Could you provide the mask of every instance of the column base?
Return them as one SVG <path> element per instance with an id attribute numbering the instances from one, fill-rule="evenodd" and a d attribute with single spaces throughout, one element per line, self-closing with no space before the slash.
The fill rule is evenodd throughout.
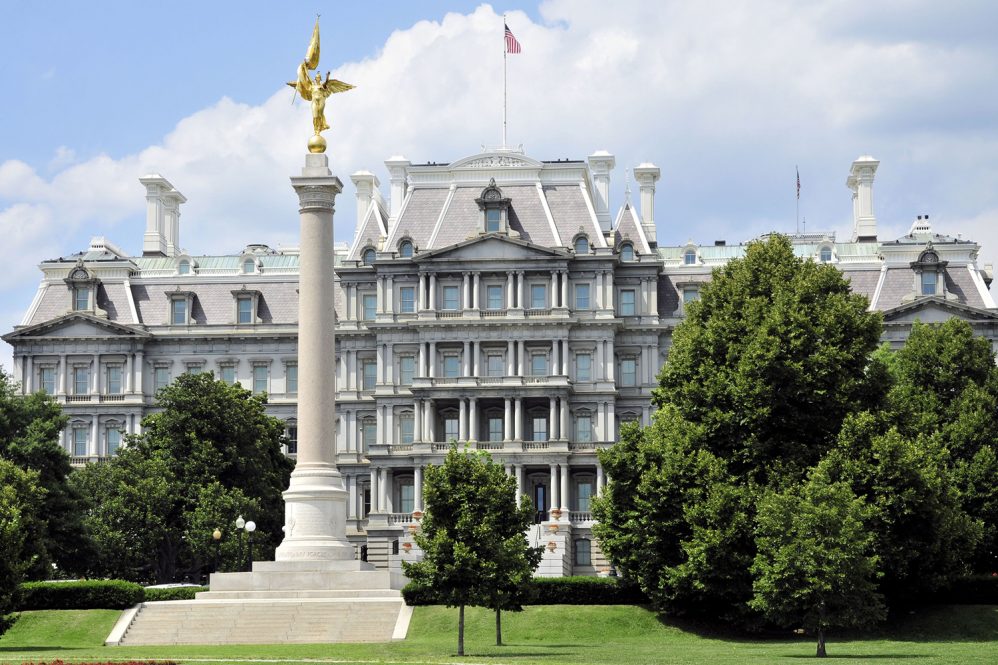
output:
<path id="1" fill-rule="evenodd" d="M 332 464 L 325 463 L 301 464 L 292 472 L 289 488 L 283 494 L 285 501 L 285 538 L 275 553 L 275 561 L 320 561 L 351 560 L 355 558 L 355 548 L 346 538 L 346 511 L 347 493 L 343 486 L 342 477 Z"/>

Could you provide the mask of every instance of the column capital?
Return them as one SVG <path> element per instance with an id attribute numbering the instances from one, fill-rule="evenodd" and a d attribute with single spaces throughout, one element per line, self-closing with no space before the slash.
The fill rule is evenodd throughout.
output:
<path id="1" fill-rule="evenodd" d="M 299 212 L 315 211 L 319 210 L 333 212 L 335 205 L 335 198 L 342 190 L 342 183 L 336 176 L 331 176 L 322 178 L 308 177 L 292 178 L 292 184 L 299 198 Z"/>

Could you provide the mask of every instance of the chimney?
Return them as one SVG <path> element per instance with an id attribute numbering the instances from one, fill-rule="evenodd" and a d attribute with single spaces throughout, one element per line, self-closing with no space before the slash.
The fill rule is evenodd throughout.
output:
<path id="1" fill-rule="evenodd" d="M 875 241 L 877 237 L 876 220 L 873 210 L 873 183 L 876 172 L 880 162 L 871 156 L 867 155 L 860 157 L 853 162 L 846 185 L 853 191 L 853 215 L 854 219 L 853 242 L 870 241 Z"/>
<path id="2" fill-rule="evenodd" d="M 397 220 L 407 193 L 406 175 L 407 169 L 411 164 L 409 160 L 403 156 L 395 155 L 384 162 L 390 174 L 389 231 Z"/>
<path id="3" fill-rule="evenodd" d="M 660 178 L 661 173 L 659 168 L 653 164 L 646 162 L 641 164 L 633 170 L 635 179 L 639 184 L 642 228 L 651 248 L 657 247 L 657 239 L 654 208 L 655 199 L 656 183 Z"/>
<path id="4" fill-rule="evenodd" d="M 185 203 L 186 199 L 170 182 L 158 174 L 151 174 L 138 179 L 146 187 L 147 211 L 146 229 L 143 241 L 143 256 L 175 256 L 179 251 L 179 232 L 180 204 Z"/>
<path id="5" fill-rule="evenodd" d="M 595 211 L 601 230 L 605 233 L 610 231 L 612 223 L 609 208 L 610 173 L 615 166 L 615 159 L 613 155 L 603 149 L 595 152 L 589 156 L 588 163 L 592 174 L 594 190 L 594 198 L 593 203 Z"/>
<path id="6" fill-rule="evenodd" d="M 372 173 L 366 170 L 362 170 L 352 174 L 351 178 L 356 188 L 356 199 L 357 233 L 360 233 L 360 227 L 364 221 L 367 212 L 380 184 L 378 178 Z"/>

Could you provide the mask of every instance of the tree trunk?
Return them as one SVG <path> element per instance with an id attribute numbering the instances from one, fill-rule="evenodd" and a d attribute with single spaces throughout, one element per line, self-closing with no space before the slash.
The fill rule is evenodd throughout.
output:
<path id="1" fill-rule="evenodd" d="M 822 658 L 826 657 L 825 635 L 823 628 L 818 628 L 818 637 L 817 650 L 816 657 Z"/>
<path id="2" fill-rule="evenodd" d="M 457 656 L 464 656 L 464 635 L 465 613 L 465 607 L 462 603 L 459 607 L 459 626 L 458 645 Z"/>
<path id="3" fill-rule="evenodd" d="M 501 609 L 497 606 L 495 615 L 496 629 L 496 646 L 502 646 L 501 616 Z"/>

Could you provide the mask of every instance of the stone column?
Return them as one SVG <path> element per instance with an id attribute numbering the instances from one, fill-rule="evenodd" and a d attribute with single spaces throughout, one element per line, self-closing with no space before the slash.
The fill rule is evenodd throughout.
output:
<path id="1" fill-rule="evenodd" d="M 472 309 L 476 310 L 480 309 L 480 273 L 474 273 L 472 297 Z"/>
<path id="2" fill-rule="evenodd" d="M 507 367 L 506 374 L 508 376 L 515 376 L 514 351 L 514 342 L 510 339 L 507 343 L 507 356 L 506 363 Z"/>
<path id="3" fill-rule="evenodd" d="M 526 360 L 525 341 L 520 340 L 518 344 L 518 374 L 522 377 L 526 375 Z"/>
<path id="4" fill-rule="evenodd" d="M 66 387 L 68 371 L 68 363 L 66 354 L 62 354 L 60 357 L 60 363 L 58 369 L 57 386 L 57 395 L 66 395 Z M 141 392 L 141 382 L 138 387 L 139 392 Z"/>
<path id="5" fill-rule="evenodd" d="M 556 508 L 560 508 L 560 491 L 559 476 L 558 472 L 559 468 L 557 464 L 549 464 L 550 483 L 550 504 L 549 509 L 552 510 Z"/>
<path id="6" fill-rule="evenodd" d="M 514 435 L 515 440 L 523 441 L 523 419 L 522 398 L 516 397 L 514 403 Z"/>
<path id="7" fill-rule="evenodd" d="M 394 314 L 393 293 L 393 279 L 390 275 L 386 277 L 385 294 L 385 299 L 386 303 L 385 308 L 385 313 Z"/>
<path id="8" fill-rule="evenodd" d="M 603 273 L 598 271 L 595 275 L 595 289 L 596 309 L 604 309 L 603 286 Z"/>
<path id="9" fill-rule="evenodd" d="M 423 400 L 417 399 L 414 400 L 413 417 L 413 441 L 418 443 L 422 441 L 422 418 L 423 418 L 421 406 Z"/>
<path id="10" fill-rule="evenodd" d="M 569 308 L 569 275 L 568 271 L 563 271 L 561 274 L 561 308 Z"/>
<path id="11" fill-rule="evenodd" d="M 516 480 L 517 486 L 517 492 L 516 497 L 518 506 L 520 497 L 523 493 L 523 479 L 524 481 L 523 466 L 520 464 L 515 464 L 514 467 L 514 472 Z"/>
<path id="12" fill-rule="evenodd" d="M 560 353 L 559 355 L 561 340 L 552 340 L 551 350 L 552 349 L 551 355 L 552 355 L 551 359 L 550 374 L 553 376 L 561 375 Z"/>
<path id="13" fill-rule="evenodd" d="M 607 402 L 607 436 L 606 441 L 613 442 L 616 440 L 615 402 L 612 400 Z"/>
<path id="14" fill-rule="evenodd" d="M 33 392 L 34 388 L 33 373 L 34 375 L 33 360 L 32 356 L 24 356 L 24 379 L 23 384 L 24 388 L 23 392 L 26 394 Z"/>
<path id="15" fill-rule="evenodd" d="M 549 399 L 548 438 L 548 440 L 555 440 L 558 438 L 556 435 L 557 411 L 556 406 L 556 398 L 552 396 Z"/>
<path id="16" fill-rule="evenodd" d="M 503 437 L 504 441 L 511 441 L 513 430 L 512 428 L 513 422 L 512 400 L 508 397 L 504 399 L 504 428 Z"/>
<path id="17" fill-rule="evenodd" d="M 99 455 L 100 446 L 99 433 L 99 424 L 97 415 L 95 414 L 92 420 L 90 441 L 88 443 L 88 456 L 95 457 Z"/>
<path id="18" fill-rule="evenodd" d="M 605 479 L 604 478 L 604 473 L 601 465 L 597 462 L 596 469 L 596 492 L 597 496 L 603 495 L 602 494 Z"/>
<path id="19" fill-rule="evenodd" d="M 389 470 L 386 466 L 379 469 L 379 498 L 380 512 L 390 512 L 390 500 L 389 502 L 390 487 Z"/>
<path id="20" fill-rule="evenodd" d="M 462 364 L 462 376 L 467 377 L 471 376 L 471 342 L 466 339 L 463 343 Z"/>
<path id="21" fill-rule="evenodd" d="M 516 307 L 519 309 L 525 309 L 524 301 L 525 297 L 525 276 L 524 271 L 517 271 L 517 300 Z"/>
<path id="22" fill-rule="evenodd" d="M 462 292 L 461 305 L 460 309 L 464 310 L 469 308 L 470 294 L 470 275 L 467 271 L 462 274 Z"/>
<path id="23" fill-rule="evenodd" d="M 551 271 L 550 301 L 550 307 L 554 308 L 558 306 L 558 271 Z"/>
<path id="24" fill-rule="evenodd" d="M 423 467 L 418 465 L 414 467 L 414 511 L 423 511 L 423 499 L 422 495 L 423 485 Z"/>
<path id="25" fill-rule="evenodd" d="M 459 400 L 459 441 L 468 441 L 467 416 L 467 407 L 465 398 L 461 397 Z"/>
<path id="26" fill-rule="evenodd" d="M 100 393 L 100 353 L 94 354 L 92 362 L 92 372 L 90 393 L 95 395 Z M 29 360 L 29 373 L 30 371 L 30 358 Z"/>
<path id="27" fill-rule="evenodd" d="M 379 469 L 375 467 L 370 467 L 371 500 L 371 513 L 377 513 L 381 512 L 379 507 L 380 491 L 379 479 L 380 475 Z"/>
<path id="28" fill-rule="evenodd" d="M 436 375 L 436 342 L 430 342 L 429 347 L 428 366 L 427 364 L 428 372 L 428 376 L 433 379 Z"/>
<path id="29" fill-rule="evenodd" d="M 606 309 L 613 310 L 615 307 L 615 301 L 613 279 L 613 271 L 608 271 L 605 276 L 606 280 Z"/>
<path id="30" fill-rule="evenodd" d="M 560 435 L 560 439 L 567 440 L 571 438 L 570 433 L 569 413 L 568 400 L 566 397 L 561 397 L 560 420 L 561 418 Z"/>
<path id="31" fill-rule="evenodd" d="M 336 424 L 334 393 L 335 354 L 327 352 L 335 347 L 335 319 L 332 289 L 328 288 L 334 281 L 333 220 L 335 197 L 342 189 L 342 182 L 328 170 L 328 158 L 325 154 L 309 153 L 300 177 L 292 177 L 292 184 L 299 198 L 301 227 L 299 270 L 299 327 L 298 340 L 299 380 L 297 421 L 298 425 L 298 456 L 289 487 L 285 494 L 285 538 L 274 555 L 277 561 L 326 560 L 353 560 L 355 551 L 345 536 L 347 494 L 335 463 L 333 438 Z"/>
<path id="32" fill-rule="evenodd" d="M 606 340 L 606 381 L 615 381 L 615 358 L 613 340 Z"/>
<path id="33" fill-rule="evenodd" d="M 423 310 L 427 309 L 426 284 L 426 273 L 419 274 L 418 301 L 417 310 Z"/>
<path id="34" fill-rule="evenodd" d="M 469 434 L 468 441 L 477 441 L 479 436 L 479 414 L 477 402 L 477 398 L 473 397 L 469 399 L 470 413 Z"/>
<path id="35" fill-rule="evenodd" d="M 123 391 L 126 395 L 132 393 L 132 377 L 133 353 L 127 353 L 125 359 L 125 365 L 123 381 Z"/>
<path id="36" fill-rule="evenodd" d="M 513 272 L 507 273 L 506 288 L 506 292 L 507 310 L 512 309 L 514 306 L 513 287 L 514 289 L 513 282 L 514 277 Z"/>
<path id="37" fill-rule="evenodd" d="M 436 311 L 436 275 L 431 273 L 429 279 L 429 309 Z"/>
<path id="38" fill-rule="evenodd" d="M 570 469 L 568 463 L 560 466 L 560 477 L 561 489 L 560 487 L 561 508 L 563 512 L 563 520 L 569 520 L 569 491 Z"/>

